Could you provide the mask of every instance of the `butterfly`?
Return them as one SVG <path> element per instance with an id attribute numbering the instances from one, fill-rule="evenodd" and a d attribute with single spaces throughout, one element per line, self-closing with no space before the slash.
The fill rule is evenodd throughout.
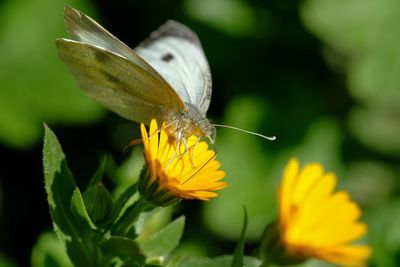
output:
<path id="1" fill-rule="evenodd" d="M 70 39 L 63 38 L 56 40 L 57 51 L 59 56 L 67 66 L 77 81 L 81 89 L 92 98 L 114 112 L 127 119 L 148 124 L 155 118 L 160 124 L 164 122 L 174 137 L 179 140 L 195 135 L 199 137 L 208 137 L 212 143 L 216 129 L 205 116 L 210 104 L 212 85 L 211 75 L 209 65 L 198 37 L 194 32 L 184 25 L 178 22 L 170 20 L 153 32 L 133 50 L 114 36 L 93 19 L 77 10 L 65 5 L 64 16 L 67 31 L 70 35 Z"/>

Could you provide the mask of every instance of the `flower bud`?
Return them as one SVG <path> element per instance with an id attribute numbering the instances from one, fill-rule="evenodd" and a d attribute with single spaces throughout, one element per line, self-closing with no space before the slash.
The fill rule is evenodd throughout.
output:
<path id="1" fill-rule="evenodd" d="M 112 215 L 114 205 L 113 200 L 111 195 L 101 182 L 96 185 L 92 186 L 86 190 L 83 196 L 84 202 L 89 215 L 93 222 L 98 225 L 105 223 Z"/>

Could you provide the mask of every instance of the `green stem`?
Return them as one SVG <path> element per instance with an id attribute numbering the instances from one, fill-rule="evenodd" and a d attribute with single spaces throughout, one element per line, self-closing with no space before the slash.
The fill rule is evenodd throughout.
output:
<path id="1" fill-rule="evenodd" d="M 136 221 L 141 213 L 145 211 L 148 211 L 155 208 L 155 206 L 144 199 L 144 198 L 140 197 L 135 203 L 126 210 L 122 216 L 116 223 L 111 232 L 114 235 L 126 236 L 132 226 Z"/>

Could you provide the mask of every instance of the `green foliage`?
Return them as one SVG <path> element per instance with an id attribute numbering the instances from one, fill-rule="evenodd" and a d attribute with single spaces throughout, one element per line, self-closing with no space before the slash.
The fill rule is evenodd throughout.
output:
<path id="1" fill-rule="evenodd" d="M 77 186 L 73 193 L 71 200 L 71 208 L 72 212 L 90 227 L 91 229 L 96 230 L 97 227 L 95 226 L 89 213 L 86 207 L 84 199 L 78 187 L 77 189 Z"/>
<path id="2" fill-rule="evenodd" d="M 398 122 L 399 113 L 397 110 L 397 104 L 392 106 L 379 107 L 371 106 L 362 108 L 360 107 L 354 108 L 351 113 L 349 119 L 349 127 L 354 136 L 358 138 L 361 142 L 366 144 L 373 149 L 390 155 L 400 155 L 400 141 L 398 137 L 400 136 L 400 125 Z"/>
<path id="3" fill-rule="evenodd" d="M 362 203 L 366 206 L 379 208 L 390 202 L 393 194 L 396 189 L 397 173 L 386 163 L 375 161 L 371 160 L 360 160 L 353 163 L 349 168 L 347 174 L 347 179 L 343 183 L 346 189 L 348 189 L 352 196 L 357 202 Z"/>
<path id="4" fill-rule="evenodd" d="M 98 168 L 91 179 L 87 187 L 89 189 L 93 186 L 97 185 L 102 181 L 105 170 L 107 163 L 107 158 L 105 155 L 101 162 Z"/>
<path id="5" fill-rule="evenodd" d="M 179 244 L 185 226 L 185 218 L 182 216 L 169 223 L 151 234 L 142 231 L 145 224 L 149 223 L 149 217 L 159 210 L 147 203 L 142 197 L 130 204 L 131 197 L 138 193 L 136 183 L 127 188 L 114 203 L 108 192 L 110 202 L 104 204 L 102 200 L 93 201 L 92 197 L 98 199 L 96 191 L 93 196 L 93 191 L 100 185 L 106 190 L 102 183 L 102 179 L 105 161 L 103 161 L 90 182 L 84 196 L 76 185 L 73 177 L 67 166 L 65 156 L 55 135 L 46 125 L 43 152 L 43 156 L 46 190 L 54 228 L 72 263 L 77 266 L 115 266 L 119 264 L 126 266 L 175 266 L 201 266 L 208 263 L 212 266 L 259 266 L 259 260 L 244 256 L 244 241 L 247 224 L 247 212 L 244 208 L 244 220 L 240 238 L 237 247 L 233 256 L 226 256 L 213 259 L 203 258 L 178 258 L 167 261 L 171 253 Z M 51 249 L 49 247 L 55 239 L 50 236 L 43 236 L 38 242 L 32 254 L 32 262 L 46 266 L 51 262 L 59 266 L 69 266 L 69 261 L 65 261 L 65 257 L 57 249 L 58 245 Z M 89 210 L 100 209 L 111 206 L 112 213 L 108 213 L 108 223 L 98 223 L 96 215 Z M 130 226 L 135 226 L 130 230 Z M 137 237 L 140 232 L 143 233 Z"/>
<path id="6" fill-rule="evenodd" d="M 400 199 L 397 197 L 390 202 L 386 202 L 377 209 L 367 211 L 365 215 L 365 219 L 369 226 L 368 242 L 375 248 L 373 258 L 373 262 L 375 262 L 377 266 L 393 267 L 398 266 L 398 261 L 392 256 L 398 254 L 400 250 L 400 228 L 398 222 L 400 219 Z"/>
<path id="7" fill-rule="evenodd" d="M 182 216 L 170 223 L 166 226 L 155 233 L 147 239 L 142 241 L 139 241 L 139 245 L 144 254 L 148 257 L 158 257 L 162 258 L 171 253 L 176 247 L 179 243 L 181 237 L 183 233 L 185 218 Z"/>
<path id="8" fill-rule="evenodd" d="M 266 194 L 268 188 L 275 188 L 275 184 L 274 180 L 268 178 L 267 174 L 272 170 L 271 158 L 262 150 L 256 137 L 250 136 L 227 129 L 222 129 L 218 131 L 217 143 L 219 159 L 223 162 L 223 169 L 228 170 L 227 175 L 228 187 L 220 192 L 220 196 L 212 201 L 205 204 L 203 217 L 208 227 L 219 234 L 227 238 L 236 239 L 240 236 L 242 221 L 242 217 L 240 212 L 238 212 L 238 207 L 245 205 L 248 212 L 249 222 L 246 238 L 255 240 L 259 238 L 263 229 L 268 222 L 273 219 L 275 212 L 275 198 L 274 189 L 270 193 Z M 259 121 L 265 114 L 265 104 L 253 100 L 245 97 L 240 100 L 234 100 L 228 110 L 224 124 L 231 125 L 239 125 L 245 129 L 253 130 L 257 128 Z"/>
<path id="9" fill-rule="evenodd" d="M 242 232 L 234 253 L 231 267 L 240 267 L 244 266 L 244 253 L 245 237 L 247 226 L 247 212 L 246 207 L 243 207 L 244 218 Z"/>
<path id="10" fill-rule="evenodd" d="M 71 199 L 76 191 L 76 187 L 74 179 L 66 164 L 65 156 L 62 151 L 57 139 L 53 132 L 45 125 L 45 134 L 43 152 L 43 159 L 45 178 L 45 185 L 51 214 L 55 231 L 63 245 L 66 249 L 71 261 L 76 265 L 80 264 L 86 266 L 92 266 L 96 265 L 93 248 L 88 243 L 89 239 L 90 227 L 86 220 L 79 216 L 75 216 L 71 209 Z"/>
<path id="11" fill-rule="evenodd" d="M 100 243 L 100 247 L 105 255 L 116 255 L 120 257 L 125 260 L 133 261 L 140 265 L 144 264 L 145 258 L 140 252 L 139 247 L 135 241 L 129 238 L 118 236 L 114 236 Z"/>
<path id="12" fill-rule="evenodd" d="M 35 245 L 32 250 L 31 257 L 31 266 L 34 267 L 73 267 L 73 266 L 66 253 L 64 248 L 54 233 L 44 232 L 39 237 Z"/>
<path id="13" fill-rule="evenodd" d="M 400 40 L 397 25 L 400 21 L 400 2 L 395 0 L 385 0 L 379 1 L 367 0 L 334 1 L 326 0 L 307 0 L 302 7 L 303 19 L 308 28 L 325 41 L 327 46 L 333 48 L 336 54 L 329 56 L 344 67 L 348 78 L 348 88 L 353 97 L 359 101 L 364 107 L 355 109 L 352 113 L 349 120 L 351 130 L 355 137 L 372 148 L 384 153 L 400 154 L 400 145 L 398 137 L 400 133 L 400 128 L 397 122 L 399 116 L 398 103 L 400 103 L 400 92 L 399 88 L 400 80 L 400 48 L 397 44 Z M 343 59 L 337 57 L 337 53 L 341 55 Z"/>
<path id="14" fill-rule="evenodd" d="M 178 260 L 173 264 L 175 265 L 168 265 L 168 267 L 231 267 L 232 262 L 233 260 L 233 256 L 229 256 L 228 255 L 224 256 L 220 256 L 215 258 L 182 258 Z M 261 266 L 261 262 L 259 259 L 252 257 L 245 257 L 244 259 L 245 265 L 243 266 L 250 267 L 257 267 Z"/>
<path id="15" fill-rule="evenodd" d="M 41 135 L 41 125 L 43 121 L 50 123 L 88 123 L 100 117 L 102 110 L 99 106 L 89 99 L 80 91 L 70 75 L 57 56 L 54 43 L 55 39 L 66 35 L 62 17 L 63 1 L 43 0 L 33 0 L 28 2 L 18 1 L 7 1 L 2 4 L 0 10 L 0 61 L 3 66 L 0 70 L 1 89 L 0 94 L 0 142 L 10 146 L 22 148 L 31 146 L 38 141 Z M 79 7 L 83 7 L 85 1 L 69 1 Z M 46 18 L 46 23 L 43 23 L 43 18 Z"/>
<path id="16" fill-rule="evenodd" d="M 227 34 L 234 36 L 246 36 L 254 33 L 256 26 L 255 16 L 252 7 L 248 5 L 246 1 L 240 0 L 187 0 L 183 3 L 187 14 L 195 19 L 202 21 L 222 31 Z M 224 13 L 220 11 L 224 9 Z"/>
<path id="17" fill-rule="evenodd" d="M 397 74 L 399 70 L 400 50 L 396 41 L 399 37 L 396 23 L 399 19 L 400 2 L 393 0 L 385 0 L 379 1 L 367 0 L 334 1 L 324 0 L 309 0 L 304 3 L 302 10 L 304 20 L 307 26 L 328 44 L 350 59 L 346 64 L 346 70 L 349 75 L 349 89 L 357 99 L 369 105 L 378 106 L 392 106 L 400 101 L 400 94 L 397 88 L 400 80 Z"/>
<path id="18" fill-rule="evenodd" d="M 130 198 L 137 193 L 137 187 L 134 183 L 122 193 L 114 203 L 106 188 L 101 183 L 105 162 L 103 161 L 90 182 L 84 196 L 76 185 L 73 177 L 67 166 L 65 156 L 55 135 L 46 125 L 43 152 L 43 156 L 46 190 L 54 228 L 72 263 L 76 266 L 113 266 L 119 262 L 126 266 L 151 266 L 144 263 L 146 262 L 162 264 L 158 259 L 165 259 L 178 245 L 183 233 L 184 223 L 184 216 L 178 218 L 153 234 L 136 239 L 136 235 L 127 230 L 139 220 L 143 214 L 151 215 L 155 207 L 140 199 L 133 203 L 129 203 Z M 39 240 L 31 260 L 37 264 L 49 261 L 59 264 L 56 266 L 63 266 L 52 251 L 47 250 L 46 246 L 53 241 L 48 236 Z M 104 194 L 108 195 L 106 203 L 104 201 Z M 107 214 L 100 214 L 105 208 Z M 148 221 L 143 219 L 142 223 Z M 98 220 L 100 215 L 102 220 Z"/>
<path id="19" fill-rule="evenodd" d="M 6 257 L 1 254 L 0 255 L 0 266 L 3 267 L 17 267 L 17 265 Z"/>

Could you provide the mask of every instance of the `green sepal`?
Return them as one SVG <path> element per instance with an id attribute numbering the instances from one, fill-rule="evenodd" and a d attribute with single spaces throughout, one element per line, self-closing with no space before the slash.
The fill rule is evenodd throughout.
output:
<path id="1" fill-rule="evenodd" d="M 243 206 L 244 219 L 243 224 L 241 235 L 239 239 L 234 253 L 231 267 L 243 267 L 244 265 L 244 251 L 245 235 L 247 227 L 247 210 L 245 206 Z"/>
<path id="2" fill-rule="evenodd" d="M 96 225 L 101 226 L 107 223 L 113 215 L 114 203 L 111 195 L 109 192 L 101 182 L 96 183 L 98 184 L 92 186 L 86 190 L 83 196 L 83 199 L 87 209 L 87 211 L 91 219 Z"/>
<path id="3" fill-rule="evenodd" d="M 263 233 L 260 248 L 260 257 L 263 261 L 263 266 L 269 266 L 270 264 L 274 264 L 283 266 L 300 264 L 306 260 L 304 256 L 299 254 L 295 254 L 293 251 L 289 251 L 286 247 L 281 238 L 279 226 L 279 222 L 273 222 L 268 224 Z"/>
<path id="4" fill-rule="evenodd" d="M 165 189 L 160 187 L 158 180 L 154 177 L 147 165 L 145 165 L 140 175 L 138 185 L 138 189 L 142 198 L 156 206 L 166 207 L 167 206 L 178 203 L 181 199 L 174 196 L 169 191 Z"/>

